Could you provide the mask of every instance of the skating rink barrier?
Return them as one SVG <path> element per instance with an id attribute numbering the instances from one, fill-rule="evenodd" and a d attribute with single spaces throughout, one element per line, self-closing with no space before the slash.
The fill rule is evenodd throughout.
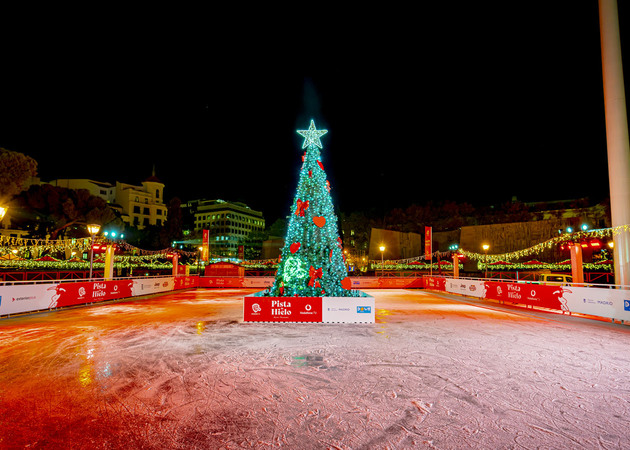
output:
<path id="1" fill-rule="evenodd" d="M 550 309 L 567 313 L 575 313 L 601 317 L 624 322 L 630 321 L 630 290 L 614 286 L 607 287 L 601 286 L 551 285 L 529 282 L 515 282 L 460 278 L 436 277 L 424 276 L 424 285 L 426 289 L 496 301 L 534 308 Z"/>
<path id="2" fill-rule="evenodd" d="M 351 277 L 353 289 L 390 289 L 421 288 L 536 308 L 544 308 L 563 312 L 584 314 L 626 322 L 630 320 L 630 290 L 618 287 L 588 286 L 568 286 L 548 285 L 529 282 L 516 282 L 430 276 L 421 278 L 389 277 Z M 74 281 L 70 280 L 38 282 L 16 282 L 0 284 L 0 316 L 45 310 L 64 307 L 193 288 L 247 288 L 264 289 L 272 285 L 274 277 L 229 277 L 167 276 L 160 277 L 124 278 L 108 280 Z"/>
<path id="3" fill-rule="evenodd" d="M 183 289 L 198 288 L 253 288 L 264 289 L 272 286 L 275 277 L 229 277 L 165 276 L 163 277 L 119 278 L 109 280 L 74 280 L 15 282 L 0 283 L 0 316 L 54 309 L 57 308 L 153 294 Z M 422 278 L 396 278 L 352 277 L 352 289 L 381 288 L 415 288 L 422 287 Z"/>

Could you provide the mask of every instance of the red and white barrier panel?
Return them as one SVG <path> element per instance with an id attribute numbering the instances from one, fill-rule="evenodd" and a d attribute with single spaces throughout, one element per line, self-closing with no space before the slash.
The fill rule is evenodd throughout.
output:
<path id="1" fill-rule="evenodd" d="M 480 298 L 529 306 L 546 308 L 560 311 L 585 314 L 626 321 L 630 321 L 630 290 L 593 287 L 581 287 L 548 285 L 532 283 L 506 282 L 430 277 L 425 277 L 425 285 L 427 289 Z"/>
<path id="2" fill-rule="evenodd" d="M 374 298 L 370 296 L 360 297 L 260 297 L 253 295 L 244 297 L 243 312 L 244 322 L 307 322 L 330 323 L 374 323 L 375 317 L 375 311 Z"/>
<path id="3" fill-rule="evenodd" d="M 175 284 L 173 277 L 160 277 L 158 278 L 147 278 L 93 281 L 77 282 L 61 282 L 38 284 L 0 286 L 0 315 L 6 315 L 83 304 L 172 291 Z"/>
<path id="4" fill-rule="evenodd" d="M 5 315 L 75 305 L 110 300 L 133 296 L 134 280 L 127 279 L 123 280 L 112 280 L 92 282 L 60 283 L 52 283 L 29 285 L 4 286 L 0 288 L 0 315 Z"/>
<path id="5" fill-rule="evenodd" d="M 174 290 L 178 290 L 185 289 L 195 288 L 199 287 L 199 276 L 178 276 L 174 278 Z"/>
<path id="6" fill-rule="evenodd" d="M 419 277 L 350 277 L 352 284 L 352 289 L 393 289 L 416 288 L 423 288 L 424 286 L 423 278 Z"/>

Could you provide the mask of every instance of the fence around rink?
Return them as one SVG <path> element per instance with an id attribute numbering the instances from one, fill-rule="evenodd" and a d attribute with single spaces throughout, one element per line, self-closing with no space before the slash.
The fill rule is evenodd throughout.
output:
<path id="1" fill-rule="evenodd" d="M 0 283 L 0 316 L 40 311 L 72 306 L 160 293 L 176 290 L 194 288 L 256 288 L 263 289 L 273 285 L 274 277 L 238 277 L 158 276 L 152 277 L 79 280 L 62 280 L 20 281 Z M 352 279 L 352 289 L 383 288 L 422 288 L 422 278 L 393 278 L 359 277 Z"/>
<path id="2" fill-rule="evenodd" d="M 418 277 L 351 277 L 353 289 L 392 289 L 421 288 L 536 308 L 544 308 L 569 313 L 587 314 L 615 320 L 630 321 L 630 290 L 608 285 L 590 286 L 558 286 L 527 282 L 431 276 Z M 250 288 L 263 289 L 272 286 L 274 277 L 234 277 L 158 276 L 152 277 L 80 280 L 68 280 L 0 283 L 0 316 L 45 310 L 64 307 L 193 288 Z"/>
<path id="3" fill-rule="evenodd" d="M 582 285 L 575 283 L 568 285 L 551 285 L 531 282 L 461 278 L 437 277 L 424 276 L 424 283 L 425 289 L 478 298 L 525 306 L 531 308 L 541 308 L 559 311 L 566 313 L 575 313 L 601 317 L 624 322 L 630 321 L 630 290 L 626 287 L 607 285 Z"/>

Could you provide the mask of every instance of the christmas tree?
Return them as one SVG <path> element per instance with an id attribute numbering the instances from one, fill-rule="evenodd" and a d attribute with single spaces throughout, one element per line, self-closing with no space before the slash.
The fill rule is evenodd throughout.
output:
<path id="1" fill-rule="evenodd" d="M 360 296 L 359 292 L 350 290 L 351 282 L 347 276 L 342 247 L 342 242 L 339 236 L 337 220 L 330 193 L 330 184 L 327 178 L 319 149 L 323 149 L 320 139 L 328 130 L 317 130 L 312 119 L 309 129 L 296 131 L 305 138 L 302 149 L 306 149 L 302 158 L 303 163 L 301 167 L 297 191 L 291 210 L 285 244 L 281 252 L 280 262 L 274 283 L 267 295 L 272 296 L 289 296 L 312 297 L 330 296 L 335 297 Z"/>

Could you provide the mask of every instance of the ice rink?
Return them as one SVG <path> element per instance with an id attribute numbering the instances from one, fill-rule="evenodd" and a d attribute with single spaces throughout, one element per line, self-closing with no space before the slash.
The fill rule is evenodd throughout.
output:
<path id="1" fill-rule="evenodd" d="M 242 297 L 253 290 L 198 290 L 0 320 L 0 448 L 102 448 L 175 449 L 290 448 L 307 449 L 496 448 L 630 448 L 630 326 L 507 307 L 417 290 L 368 290 L 376 298 L 376 324 L 256 324 L 242 322 Z"/>

